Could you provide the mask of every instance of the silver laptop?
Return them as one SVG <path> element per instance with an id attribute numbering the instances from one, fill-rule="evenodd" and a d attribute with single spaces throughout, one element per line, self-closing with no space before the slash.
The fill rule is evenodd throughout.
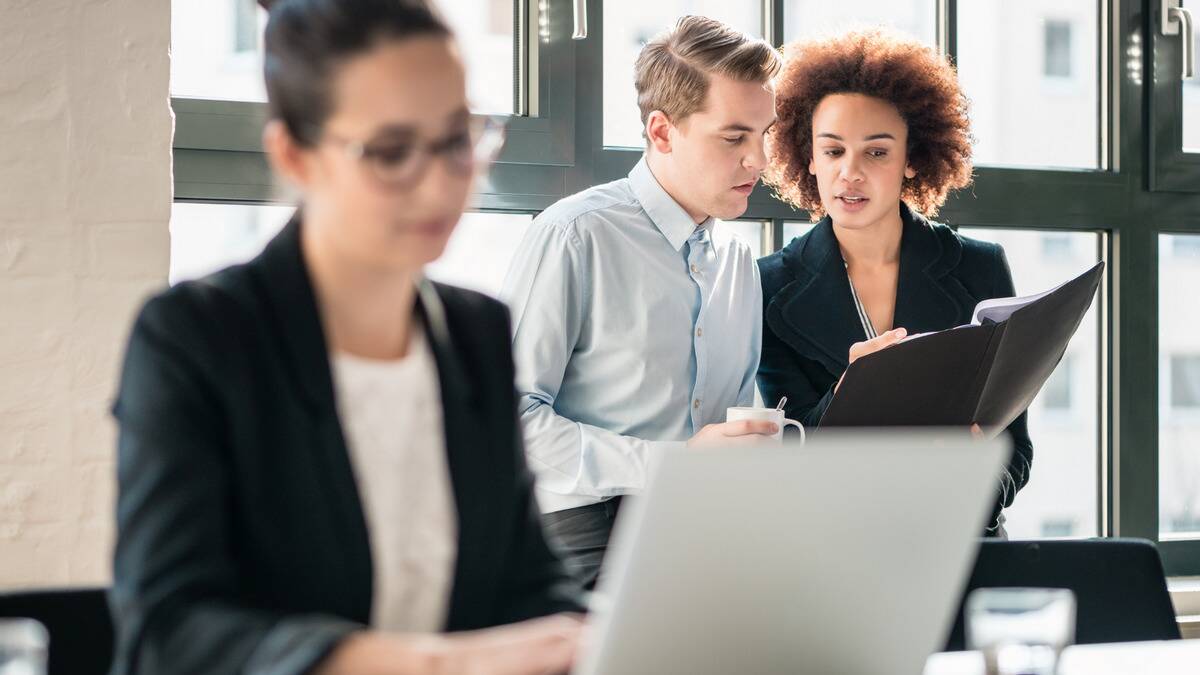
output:
<path id="1" fill-rule="evenodd" d="M 828 429 L 802 447 L 708 451 L 685 450 L 663 456 L 643 497 L 624 501 L 593 607 L 591 638 L 574 672 L 578 675 L 921 674 L 928 655 L 942 647 L 996 491 L 997 478 L 1010 451 L 1006 440 L 981 441 L 961 432 L 840 432 Z"/>

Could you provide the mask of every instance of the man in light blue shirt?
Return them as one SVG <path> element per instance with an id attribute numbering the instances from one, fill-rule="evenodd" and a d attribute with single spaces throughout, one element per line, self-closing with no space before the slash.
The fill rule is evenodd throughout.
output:
<path id="1" fill-rule="evenodd" d="M 595 187 L 556 203 L 536 218 L 515 256 L 502 293 L 512 307 L 519 404 L 529 463 L 535 474 L 544 524 L 570 566 L 589 587 L 594 584 L 620 498 L 643 488 L 649 464 L 667 447 L 760 442 L 777 429 L 767 421 L 724 423 L 727 406 L 752 406 L 760 346 L 762 298 L 754 252 L 715 220 L 742 216 L 750 193 L 766 165 L 763 141 L 776 116 L 771 81 L 780 64 L 772 47 L 708 18 L 684 17 L 672 31 L 649 42 L 637 60 L 636 82 L 647 143 L 646 153 L 626 178 Z"/>

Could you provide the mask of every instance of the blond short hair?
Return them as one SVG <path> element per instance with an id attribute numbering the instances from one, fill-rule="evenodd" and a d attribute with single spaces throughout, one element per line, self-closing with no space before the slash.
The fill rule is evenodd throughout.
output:
<path id="1" fill-rule="evenodd" d="M 743 82 L 769 82 L 780 70 L 782 62 L 779 52 L 764 40 L 752 37 L 717 20 L 700 16 L 683 16 L 672 29 L 653 38 L 640 52 L 635 65 L 635 84 L 643 129 L 651 112 L 659 110 L 676 124 L 704 108 L 710 81 L 709 76 L 715 74 Z"/>

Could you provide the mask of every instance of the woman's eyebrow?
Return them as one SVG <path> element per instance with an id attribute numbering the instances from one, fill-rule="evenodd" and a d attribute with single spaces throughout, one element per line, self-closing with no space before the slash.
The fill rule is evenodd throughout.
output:
<path id="1" fill-rule="evenodd" d="M 885 139 L 892 140 L 896 140 L 894 135 L 884 132 L 882 133 L 878 133 L 867 136 L 864 140 L 868 141 Z M 832 133 L 824 132 L 816 135 L 817 138 L 827 138 L 838 141 L 845 141 L 842 137 Z"/>

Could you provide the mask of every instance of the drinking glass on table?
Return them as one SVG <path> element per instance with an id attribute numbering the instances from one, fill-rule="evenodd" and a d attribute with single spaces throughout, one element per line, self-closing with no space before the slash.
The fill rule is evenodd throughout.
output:
<path id="1" fill-rule="evenodd" d="M 983 651 L 988 675 L 1054 675 L 1062 650 L 1074 641 L 1076 608 L 1074 594 L 1066 589 L 1034 588 L 982 588 L 971 592 L 966 604 L 967 648 Z"/>
<path id="2" fill-rule="evenodd" d="M 46 675 L 46 666 L 48 637 L 45 628 L 38 622 L 32 619 L 0 619 L 0 675 Z"/>

